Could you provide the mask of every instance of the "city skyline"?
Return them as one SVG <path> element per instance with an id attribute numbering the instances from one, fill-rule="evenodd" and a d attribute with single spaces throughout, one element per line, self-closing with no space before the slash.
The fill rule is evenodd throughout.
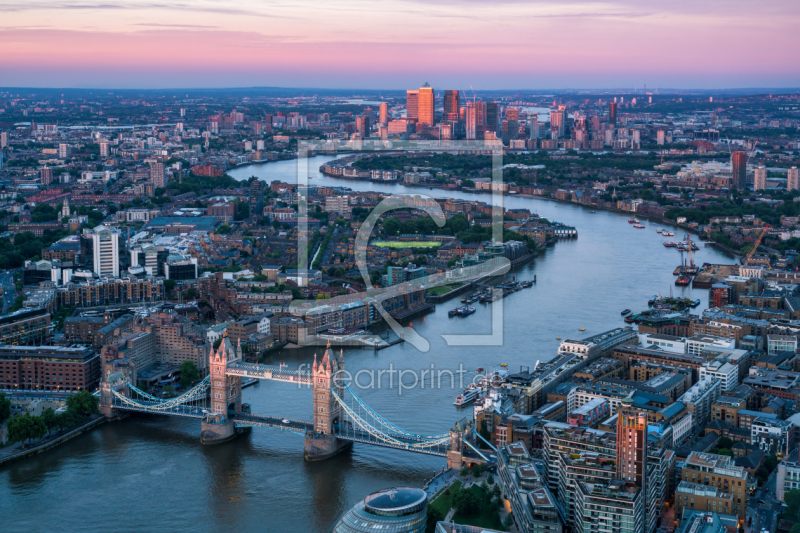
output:
<path id="1" fill-rule="evenodd" d="M 234 7 L 212 0 L 189 6 L 178 2 L 156 3 L 135 0 L 111 5 L 94 0 L 53 2 L 6 3 L 0 35 L 0 66 L 4 72 L 4 85 L 21 87 L 172 88 L 214 88 L 252 86 L 389 89 L 419 86 L 419 80 L 428 79 L 434 87 L 474 87 L 481 90 L 659 86 L 686 89 L 800 86 L 800 69 L 791 57 L 799 39 L 794 29 L 800 20 L 800 8 L 792 2 L 770 1 L 754 12 L 745 2 L 676 3 L 655 8 L 623 0 L 609 2 L 527 3 L 510 1 L 486 5 L 477 2 L 441 1 L 429 5 L 413 0 L 397 0 L 376 5 L 356 1 L 334 6 L 309 0 L 294 5 L 245 2 Z"/>

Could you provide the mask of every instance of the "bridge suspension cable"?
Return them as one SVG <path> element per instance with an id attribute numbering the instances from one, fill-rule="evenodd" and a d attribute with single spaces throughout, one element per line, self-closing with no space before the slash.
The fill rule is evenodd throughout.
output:
<path id="1" fill-rule="evenodd" d="M 378 440 L 393 447 L 423 451 L 437 448 L 446 447 L 449 443 L 449 434 L 435 437 L 416 435 L 406 431 L 387 421 L 379 415 L 365 403 L 354 399 L 354 406 L 350 405 L 332 389 L 333 396 L 348 416 L 353 427 L 349 427 L 342 422 L 340 436 L 347 438 L 356 438 L 355 430 L 359 429 Z M 370 419 L 377 421 L 379 426 L 386 427 L 387 424 L 391 426 L 390 430 L 397 427 L 403 434 L 389 433 L 370 423 Z"/>
<path id="2" fill-rule="evenodd" d="M 125 404 L 150 411 L 165 411 L 187 403 L 204 397 L 210 383 L 210 379 L 208 375 L 204 379 L 187 392 L 177 397 L 165 400 L 157 398 L 129 384 L 128 387 L 139 395 L 143 396 L 147 401 L 135 400 L 116 391 L 112 390 L 113 395 L 119 400 Z"/>
<path id="3" fill-rule="evenodd" d="M 449 439 L 449 433 L 434 435 L 419 435 L 408 431 L 387 420 L 373 409 L 367 404 L 346 385 L 344 388 L 350 395 L 356 403 L 381 425 L 390 430 L 406 436 L 422 439 L 433 440 Z"/>

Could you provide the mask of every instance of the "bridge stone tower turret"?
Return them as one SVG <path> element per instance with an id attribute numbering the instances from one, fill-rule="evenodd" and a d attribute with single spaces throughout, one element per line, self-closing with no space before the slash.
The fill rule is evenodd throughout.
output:
<path id="1" fill-rule="evenodd" d="M 463 432 L 461 428 L 457 426 L 456 428 L 449 431 L 450 438 L 449 449 L 447 455 L 447 464 L 448 468 L 458 470 L 461 468 L 463 460 Z"/>
<path id="2" fill-rule="evenodd" d="M 227 366 L 229 362 L 233 362 L 241 359 L 241 347 L 234 348 L 230 340 L 225 336 L 218 350 L 212 350 L 209 356 L 210 388 L 210 411 L 201 423 L 201 444 L 215 444 L 227 441 L 234 437 L 237 433 L 233 421 L 229 418 L 229 414 L 241 414 L 242 410 L 241 403 L 241 377 L 226 375 Z"/>
<path id="3" fill-rule="evenodd" d="M 310 461 L 327 459 L 339 453 L 353 444 L 341 441 L 336 437 L 336 429 L 344 423 L 343 416 L 343 410 L 334 396 L 333 391 L 342 399 L 344 392 L 344 385 L 341 378 L 341 373 L 344 369 L 343 353 L 338 359 L 332 354 L 329 345 L 323 358 L 318 364 L 315 358 L 312 368 L 313 411 L 313 430 L 306 433 L 305 442 L 305 459 Z"/>

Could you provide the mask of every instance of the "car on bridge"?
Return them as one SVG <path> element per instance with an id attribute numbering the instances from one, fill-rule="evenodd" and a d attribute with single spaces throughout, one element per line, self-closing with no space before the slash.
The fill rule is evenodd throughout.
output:
<path id="1" fill-rule="evenodd" d="M 287 419 L 283 419 L 282 422 L 282 423 L 287 424 L 291 423 L 289 422 L 291 421 Z"/>

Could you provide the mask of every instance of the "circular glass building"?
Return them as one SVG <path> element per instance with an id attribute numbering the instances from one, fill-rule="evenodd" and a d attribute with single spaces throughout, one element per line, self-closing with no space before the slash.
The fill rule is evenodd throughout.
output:
<path id="1" fill-rule="evenodd" d="M 421 533 L 425 531 L 427 512 L 427 495 L 425 491 L 417 488 L 405 487 L 396 487 L 375 492 L 367 497 L 341 516 L 331 529 L 331 533 L 374 533 L 378 530 L 382 533 Z"/>

